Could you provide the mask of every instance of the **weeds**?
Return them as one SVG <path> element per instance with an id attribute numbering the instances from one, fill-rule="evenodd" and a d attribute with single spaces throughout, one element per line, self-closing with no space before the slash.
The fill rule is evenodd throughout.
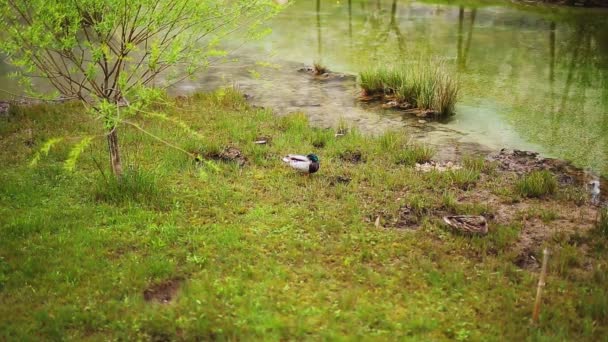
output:
<path id="1" fill-rule="evenodd" d="M 456 213 L 459 204 L 455 196 L 452 192 L 447 191 L 443 193 L 442 198 L 442 207 L 446 210 L 452 213 Z"/>
<path id="2" fill-rule="evenodd" d="M 485 170 L 485 162 L 483 158 L 482 157 L 466 156 L 463 159 L 463 166 L 468 169 L 471 170 L 481 173 Z"/>
<path id="3" fill-rule="evenodd" d="M 463 190 L 468 190 L 474 186 L 477 182 L 479 180 L 480 174 L 478 171 L 472 170 L 466 168 L 462 168 L 464 169 L 454 170 L 449 172 L 449 177 L 453 185 Z"/>
<path id="4" fill-rule="evenodd" d="M 124 171 L 123 175 L 119 180 L 113 177 L 99 178 L 93 190 L 94 198 L 101 201 L 117 204 L 130 201 L 139 203 L 150 204 L 159 204 L 162 198 L 162 194 L 157 184 L 155 176 L 151 173 L 139 169 L 129 168 Z"/>
<path id="5" fill-rule="evenodd" d="M 533 171 L 528 174 L 523 176 L 516 184 L 516 189 L 521 196 L 528 197 L 541 197 L 553 194 L 557 188 L 557 182 L 553 174 L 548 171 L 545 170 L 541 171 Z"/>
<path id="6" fill-rule="evenodd" d="M 394 153 L 394 160 L 396 164 L 408 166 L 412 166 L 418 163 L 420 164 L 430 162 L 434 154 L 434 149 L 427 147 L 423 145 L 410 145 L 405 148 Z"/>
<path id="7" fill-rule="evenodd" d="M 596 231 L 602 236 L 606 238 L 608 238 L 608 207 L 604 207 L 599 209 L 598 218 L 596 224 Z"/>

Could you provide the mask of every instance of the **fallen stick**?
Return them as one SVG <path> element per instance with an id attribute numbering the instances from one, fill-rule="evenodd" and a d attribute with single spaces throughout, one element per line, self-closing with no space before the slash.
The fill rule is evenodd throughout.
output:
<path id="1" fill-rule="evenodd" d="M 536 296 L 533 313 L 532 322 L 536 325 L 538 322 L 540 311 L 542 293 L 546 283 L 546 276 L 548 260 L 550 252 L 546 247 L 543 251 L 543 258 L 540 276 L 539 281 L 537 287 L 537 291 Z"/>

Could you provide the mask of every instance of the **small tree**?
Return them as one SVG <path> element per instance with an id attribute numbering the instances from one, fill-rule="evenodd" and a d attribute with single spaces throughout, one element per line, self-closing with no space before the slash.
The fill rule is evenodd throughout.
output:
<path id="1" fill-rule="evenodd" d="M 19 67 L 24 84 L 31 88 L 31 77 L 44 77 L 62 96 L 81 99 L 94 114 L 102 119 L 108 142 L 111 168 L 116 177 L 121 177 L 122 170 L 117 130 L 122 119 L 134 113 L 157 93 L 149 85 L 162 74 L 165 87 L 206 67 L 215 59 L 225 56 L 227 52 L 218 47 L 223 38 L 240 29 L 252 37 L 263 32 L 259 25 L 278 11 L 279 6 L 270 0 L 0 0 L 0 50 L 7 54 L 10 62 Z"/>

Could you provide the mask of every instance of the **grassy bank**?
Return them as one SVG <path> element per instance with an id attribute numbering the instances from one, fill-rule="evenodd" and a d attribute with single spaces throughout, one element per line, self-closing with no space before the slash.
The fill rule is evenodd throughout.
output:
<path id="1" fill-rule="evenodd" d="M 99 165 L 107 176 L 104 139 L 95 139 L 81 156 L 73 174 L 63 169 L 73 139 L 57 145 L 34 169 L 27 166 L 34 152 L 51 137 L 95 135 L 98 124 L 81 117 L 79 105 L 41 106 L 22 110 L 0 125 L 0 303 L 0 340 L 82 339 L 86 340 L 309 339 L 368 338 L 410 340 L 602 340 L 608 332 L 607 240 L 592 228 L 595 215 L 578 189 L 561 186 L 539 199 L 520 195 L 516 176 L 499 172 L 494 166 L 474 157 L 463 161 L 461 171 L 417 173 L 414 162 L 427 160 L 433 150 L 412 144 L 398 131 L 374 139 L 350 130 L 344 137 L 335 137 L 333 131 L 310 128 L 303 114 L 277 119 L 270 111 L 248 107 L 240 95 L 228 90 L 158 105 L 170 117 L 186 122 L 203 137 L 197 141 L 172 122 L 133 119 L 148 131 L 202 156 L 216 156 L 227 146 L 238 148 L 247 159 L 246 165 L 208 159 L 198 165 L 190 155 L 176 151 L 136 129 L 124 128 L 119 132 L 127 174 L 124 184 L 116 184 L 100 175 Z M 530 254 L 538 259 L 544 245 L 553 250 L 539 327 L 529 325 L 538 271 L 528 263 Z M 458 235 L 441 225 L 441 215 L 450 214 L 484 214 L 490 219 L 489 235 L 483 238 Z M 316 152 L 321 158 L 321 171 L 309 177 L 300 176 L 280 163 L 283 154 Z M 252 143 L 261 136 L 271 139 L 267 146 Z"/>
<path id="2" fill-rule="evenodd" d="M 434 111 L 436 116 L 449 116 L 454 114 L 454 107 L 457 99 L 458 87 L 456 80 L 448 73 L 442 65 L 431 65 L 431 63 L 417 63 L 389 67 L 381 66 L 374 67 L 359 74 L 359 84 L 367 96 L 382 95 L 387 98 L 395 99 L 398 103 L 406 103 L 416 108 Z"/>

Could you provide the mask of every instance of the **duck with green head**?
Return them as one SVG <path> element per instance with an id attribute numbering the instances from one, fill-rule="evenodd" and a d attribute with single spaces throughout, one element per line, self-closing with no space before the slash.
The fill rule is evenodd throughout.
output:
<path id="1" fill-rule="evenodd" d="M 285 157 L 281 159 L 291 167 L 299 171 L 307 174 L 311 174 L 317 172 L 320 166 L 319 162 L 319 158 L 314 154 L 309 154 L 305 156 L 303 155 L 294 155 L 290 154 Z"/>

